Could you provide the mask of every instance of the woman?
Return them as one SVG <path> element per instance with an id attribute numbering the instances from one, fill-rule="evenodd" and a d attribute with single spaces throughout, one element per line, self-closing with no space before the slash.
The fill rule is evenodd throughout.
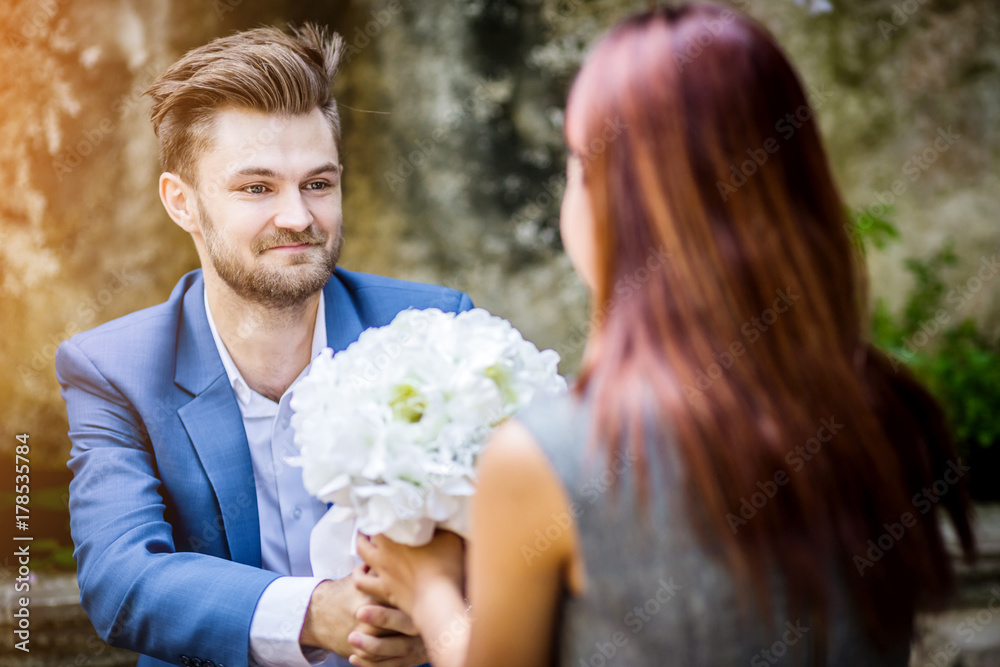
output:
<path id="1" fill-rule="evenodd" d="M 963 480 L 937 406 L 924 390 L 865 341 L 864 286 L 847 233 L 846 211 L 833 182 L 813 114 L 794 71 L 768 33 L 748 19 L 718 7 L 701 4 L 655 10 L 627 20 L 600 42 L 581 69 L 568 98 L 565 133 L 571 154 L 561 220 L 564 246 L 592 294 L 593 328 L 573 397 L 532 407 L 498 432 L 482 457 L 467 557 L 471 631 L 461 632 L 464 609 L 460 539 L 442 533 L 427 547 L 409 550 L 381 537 L 358 545 L 372 572 L 359 578 L 360 589 L 398 605 L 414 619 L 435 665 L 605 665 L 713 665 L 752 664 L 907 665 L 915 612 L 943 602 L 953 585 L 951 567 L 931 504 L 916 496 L 940 479 L 949 485 L 933 502 L 947 510 L 969 558 L 974 552 Z"/>

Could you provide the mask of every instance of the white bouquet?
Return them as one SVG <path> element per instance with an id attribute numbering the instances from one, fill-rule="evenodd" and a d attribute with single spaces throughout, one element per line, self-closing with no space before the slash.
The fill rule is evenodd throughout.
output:
<path id="1" fill-rule="evenodd" d="M 402 311 L 388 326 L 366 330 L 355 343 L 334 356 L 329 348 L 313 361 L 309 374 L 296 386 L 291 403 L 296 444 L 301 454 L 292 462 L 302 466 L 305 489 L 322 501 L 335 503 L 320 524 L 341 524 L 356 519 L 356 530 L 369 535 L 383 534 L 398 542 L 414 546 L 427 543 L 439 526 L 467 535 L 466 503 L 474 491 L 476 458 L 491 431 L 541 392 L 565 392 L 566 382 L 557 374 L 558 354 L 550 350 L 541 352 L 506 321 L 480 308 L 457 314 L 430 309 Z"/>

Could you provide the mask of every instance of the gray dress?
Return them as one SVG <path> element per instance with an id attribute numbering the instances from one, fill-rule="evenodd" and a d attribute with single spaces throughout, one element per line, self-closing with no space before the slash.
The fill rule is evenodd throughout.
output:
<path id="1" fill-rule="evenodd" d="M 690 525 L 682 483 L 683 473 L 674 448 L 667 446 L 665 465 L 649 464 L 651 498 L 645 515 L 640 514 L 633 481 L 634 462 L 624 455 L 609 467 L 603 454 L 587 462 L 589 411 L 569 397 L 537 401 L 517 416 L 539 442 L 568 493 L 579 532 L 587 583 L 585 592 L 579 597 L 566 594 L 562 602 L 555 664 L 575 667 L 700 665 L 810 665 L 814 632 L 809 619 L 788 614 L 779 577 L 775 575 L 772 622 L 766 623 L 754 602 L 743 612 L 732 578 L 722 564 L 699 544 Z M 907 666 L 910 646 L 902 644 L 888 654 L 878 653 L 867 639 L 843 595 L 844 586 L 835 586 L 826 664 L 832 667 Z M 617 492 L 610 487 L 613 480 L 618 481 Z M 647 448 L 651 457 L 658 450 Z"/>

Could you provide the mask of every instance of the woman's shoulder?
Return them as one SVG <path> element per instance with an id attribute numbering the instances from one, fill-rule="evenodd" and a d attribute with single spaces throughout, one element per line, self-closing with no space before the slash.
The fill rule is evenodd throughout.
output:
<path id="1" fill-rule="evenodd" d="M 589 410 L 586 402 L 571 391 L 563 394 L 538 396 L 516 415 L 514 420 L 526 429 L 565 485 L 570 486 L 579 473 L 583 452 L 586 446 L 589 423 Z"/>

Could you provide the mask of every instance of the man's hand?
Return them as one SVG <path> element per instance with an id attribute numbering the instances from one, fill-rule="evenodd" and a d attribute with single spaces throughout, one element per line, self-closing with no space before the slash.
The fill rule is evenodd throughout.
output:
<path id="1" fill-rule="evenodd" d="M 427 661 L 423 644 L 411 620 L 402 612 L 358 591 L 354 585 L 357 570 L 350 576 L 338 581 L 323 581 L 313 592 L 300 636 L 300 644 L 332 651 L 350 659 L 351 664 L 360 667 L 409 667 L 422 664 Z"/>

